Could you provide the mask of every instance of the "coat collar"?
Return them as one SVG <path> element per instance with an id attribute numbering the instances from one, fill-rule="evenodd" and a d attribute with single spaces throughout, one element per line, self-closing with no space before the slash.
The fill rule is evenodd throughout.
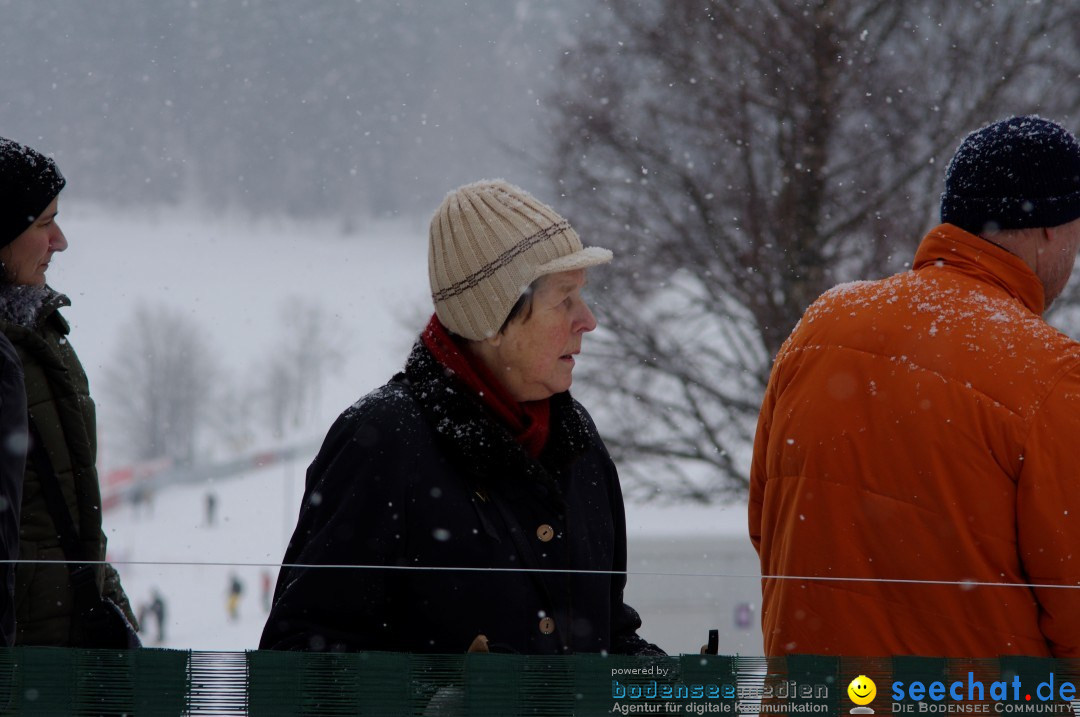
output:
<path id="1" fill-rule="evenodd" d="M 1038 316 L 1042 315 L 1045 309 L 1045 297 L 1042 282 L 1023 260 L 994 244 L 950 224 L 941 224 L 929 232 L 922 241 L 916 253 L 913 265 L 915 271 L 940 262 L 971 277 L 1000 287 Z"/>
<path id="2" fill-rule="evenodd" d="M 532 459 L 506 428 L 463 383 L 459 381 L 439 363 L 421 341 L 417 341 L 406 363 L 405 371 L 395 379 L 404 381 L 432 427 L 439 436 L 448 454 L 481 485 L 513 489 L 521 487 L 519 477 L 532 478 L 556 498 L 562 496 L 562 490 L 554 476 L 588 448 L 592 438 L 589 423 L 568 391 L 551 397 L 551 434 L 540 459 Z"/>
<path id="3" fill-rule="evenodd" d="M 0 287 L 0 323 L 5 324 L 5 331 L 18 329 L 30 333 L 34 332 L 55 316 L 58 321 L 57 330 L 66 335 L 69 331 L 69 326 L 60 314 L 56 313 L 59 308 L 72 305 L 70 300 L 64 295 L 47 286 L 8 285 Z"/>

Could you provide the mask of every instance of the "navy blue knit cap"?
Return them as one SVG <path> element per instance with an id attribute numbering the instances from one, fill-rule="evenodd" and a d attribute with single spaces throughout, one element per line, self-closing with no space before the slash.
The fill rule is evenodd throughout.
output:
<path id="1" fill-rule="evenodd" d="M 945 190 L 941 197 L 941 219 L 976 235 L 989 230 L 1058 226 L 1080 218 L 1080 145 L 1072 134 L 1056 123 L 1034 116 L 1017 116 L 994 123 L 970 133 L 961 143 L 949 165 L 945 178 Z"/>
<path id="2" fill-rule="evenodd" d="M 32 225 L 67 183 L 54 161 L 31 148 L 0 136 L 0 248 L 9 244 Z"/>

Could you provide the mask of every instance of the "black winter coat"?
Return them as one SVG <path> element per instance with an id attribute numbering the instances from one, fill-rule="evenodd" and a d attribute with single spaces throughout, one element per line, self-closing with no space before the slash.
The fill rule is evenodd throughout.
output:
<path id="1" fill-rule="evenodd" d="M 427 653 L 463 653 L 478 634 L 485 634 L 494 646 L 532 655 L 606 651 L 631 654 L 664 654 L 635 634 L 641 619 L 623 600 L 626 559 L 624 512 L 618 474 L 587 412 L 566 393 L 552 397 L 551 435 L 539 461 L 529 456 L 500 422 L 418 342 L 401 374 L 345 411 L 334 424 L 307 475 L 306 490 L 297 526 L 286 553 L 260 647 L 266 649 L 353 651 L 376 650 Z M 599 571 L 591 573 L 518 572 L 521 568 Z M 347 567 L 357 565 L 393 566 L 389 569 Z"/>

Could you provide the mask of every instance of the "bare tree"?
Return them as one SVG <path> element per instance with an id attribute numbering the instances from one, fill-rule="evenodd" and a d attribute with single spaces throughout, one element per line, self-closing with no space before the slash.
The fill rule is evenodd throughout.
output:
<path id="1" fill-rule="evenodd" d="M 1080 7 L 1074 3 L 946 3 L 885 0 L 641 0 L 600 2 L 562 59 L 562 87 L 548 100 L 553 113 L 551 175 L 574 224 L 588 242 L 616 249 L 616 263 L 598 277 L 606 295 L 597 305 L 604 329 L 590 346 L 603 368 L 584 375 L 592 403 L 601 402 L 605 436 L 630 475 L 629 491 L 642 496 L 706 502 L 733 498 L 744 493 L 755 420 L 772 358 L 810 301 L 839 281 L 878 277 L 905 268 L 922 233 L 934 223 L 945 163 L 966 131 L 1008 114 L 1034 111 L 1065 120 L 1080 107 L 1076 44 Z"/>
<path id="2" fill-rule="evenodd" d="M 219 373 L 219 388 L 215 391 L 214 408 L 208 426 L 214 433 L 216 445 L 210 445 L 208 451 L 219 446 L 229 455 L 240 453 L 253 447 L 257 440 L 257 426 L 259 425 L 261 389 L 250 381 L 248 373 L 243 373 L 238 377 L 232 377 Z"/>
<path id="3" fill-rule="evenodd" d="M 265 403 L 268 426 L 277 437 L 283 436 L 289 427 L 299 427 L 317 411 L 322 399 L 322 387 L 328 377 L 339 372 L 346 355 L 346 342 L 340 330 L 340 322 L 327 310 L 320 305 L 293 297 L 283 304 L 280 314 L 283 332 L 264 369 L 263 380 L 265 388 L 262 397 Z"/>
<path id="4" fill-rule="evenodd" d="M 113 359 L 103 375 L 103 393 L 129 458 L 140 460 L 168 457 L 180 464 L 190 463 L 196 456 L 197 439 L 208 418 L 218 366 L 200 326 L 180 311 L 164 306 L 141 306 L 123 329 Z"/>

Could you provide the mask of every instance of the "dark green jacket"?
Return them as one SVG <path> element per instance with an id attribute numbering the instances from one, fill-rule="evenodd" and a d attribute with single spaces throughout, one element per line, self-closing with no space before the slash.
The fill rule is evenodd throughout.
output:
<path id="1" fill-rule="evenodd" d="M 24 446 L 27 434 L 27 416 L 24 380 L 20 362 L 15 349 L 0 332 L 0 443 L 6 450 L 0 449 L 0 555 L 5 561 L 19 558 L 19 520 L 25 464 L 25 453 L 21 450 L 12 450 L 11 446 Z M 12 646 L 15 636 L 15 615 L 14 602 L 15 564 L 5 563 L 0 566 L 0 646 Z"/>
<path id="2" fill-rule="evenodd" d="M 57 310 L 71 303 L 66 297 L 49 289 L 35 295 L 42 300 L 28 320 L 25 301 L 18 307 L 9 287 L 0 292 L 0 329 L 13 343 L 23 364 L 29 415 L 40 432 L 87 554 L 104 561 L 107 541 L 101 529 L 101 501 L 96 466 L 96 416 L 85 373 L 68 339 L 69 326 Z M 20 563 L 16 572 L 16 644 L 41 645 L 68 645 L 72 631 L 73 597 L 67 569 L 63 564 Z M 47 508 L 33 461 L 27 459 L 20 523 L 20 560 L 65 560 L 55 526 Z M 109 565 L 98 568 L 97 585 L 135 621 L 114 569 Z M 29 287 L 15 287 L 16 292 Z"/>

